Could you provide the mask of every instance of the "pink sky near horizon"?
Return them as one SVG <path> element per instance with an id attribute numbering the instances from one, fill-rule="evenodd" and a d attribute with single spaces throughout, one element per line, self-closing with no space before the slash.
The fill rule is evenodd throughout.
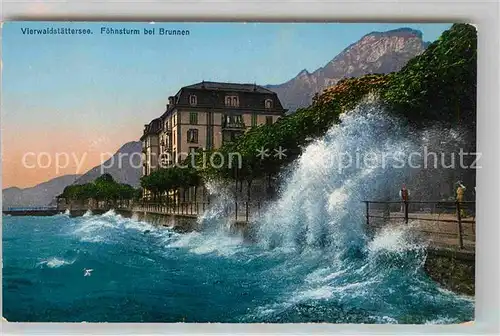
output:
<path id="1" fill-rule="evenodd" d="M 59 176 L 71 174 L 83 174 L 92 168 L 104 162 L 123 145 L 128 142 L 140 140 L 141 123 L 123 125 L 113 132 L 93 131 L 88 126 L 75 129 L 65 129 L 59 125 L 50 126 L 46 125 L 40 129 L 23 130 L 23 134 L 29 134 L 29 136 L 19 137 L 19 133 L 15 128 L 2 127 L 2 189 L 15 186 L 21 188 L 31 187 Z M 59 164 L 55 163 L 59 155 Z M 70 159 L 66 162 L 66 155 Z"/>
<path id="2" fill-rule="evenodd" d="M 0 125 L 2 138 L 2 189 L 13 187 L 25 188 L 34 186 L 59 176 L 71 174 L 83 174 L 94 167 L 103 163 L 122 146 L 126 143 L 132 141 L 139 141 L 144 125 L 164 112 L 165 104 L 163 100 L 155 100 L 137 99 L 134 104 L 124 105 L 117 96 L 111 96 L 111 102 L 86 102 L 85 105 L 73 106 L 69 110 L 59 109 L 55 110 L 48 106 L 41 104 L 37 106 L 29 106 L 23 101 L 16 101 L 9 110 L 2 109 L 2 120 Z M 35 107 L 38 113 L 26 118 L 10 110 L 28 111 Z M 70 158 L 69 165 L 64 162 L 58 166 L 55 159 L 59 152 L 60 157 L 67 154 Z M 34 159 L 40 157 L 41 167 L 32 168 Z M 49 153 L 52 164 L 46 168 L 47 162 L 47 155 L 41 153 Z M 51 115 L 50 119 L 45 119 L 39 115 Z M 22 160 L 27 155 L 27 166 Z M 121 115 L 115 111 L 122 111 Z M 56 100 L 58 95 L 53 95 Z"/>

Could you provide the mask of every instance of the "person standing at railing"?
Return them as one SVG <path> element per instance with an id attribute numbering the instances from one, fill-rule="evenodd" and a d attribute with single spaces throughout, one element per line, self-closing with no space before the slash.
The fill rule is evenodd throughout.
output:
<path id="1" fill-rule="evenodd" d="M 466 214 L 464 208 L 463 209 L 464 196 L 466 188 L 462 183 L 463 182 L 459 181 L 457 182 L 458 186 L 456 190 L 456 201 L 457 201 L 460 208 L 460 215 L 462 218 L 466 217 Z"/>
<path id="2" fill-rule="evenodd" d="M 410 193 L 405 184 L 403 184 L 399 193 L 402 203 L 401 204 L 401 208 L 400 212 L 404 212 L 405 210 L 405 203 L 408 202 L 410 194 Z"/>

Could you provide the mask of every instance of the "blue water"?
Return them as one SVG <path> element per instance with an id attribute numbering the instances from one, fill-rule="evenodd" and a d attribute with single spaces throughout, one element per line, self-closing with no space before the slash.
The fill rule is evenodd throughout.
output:
<path id="1" fill-rule="evenodd" d="M 401 251 L 397 245 L 393 252 L 384 250 L 384 244 L 392 244 L 395 232 L 372 243 L 372 252 L 349 256 L 349 260 L 340 261 L 324 250 L 266 250 L 254 244 L 247 244 L 240 237 L 220 234 L 177 234 L 166 228 L 159 228 L 111 213 L 103 215 L 72 218 L 62 214 L 52 217 L 3 217 L 3 315 L 8 321 L 79 322 L 277 322 L 450 323 L 470 320 L 473 315 L 473 300 L 441 289 L 421 272 L 420 265 L 425 256 L 420 249 Z M 84 277 L 84 269 L 93 269 L 90 276 Z M 343 268 L 337 268 L 339 261 Z"/>
<path id="2" fill-rule="evenodd" d="M 216 200 L 200 220 L 202 233 L 179 234 L 109 212 L 104 215 L 73 218 L 63 215 L 52 217 L 3 217 L 3 314 L 9 321 L 120 322 L 292 322 L 373 323 L 456 323 L 473 320 L 475 300 L 442 289 L 422 271 L 426 256 L 426 242 L 414 236 L 408 225 L 384 229 L 372 237 L 366 235 L 363 200 L 386 197 L 391 187 L 401 185 L 408 172 L 390 165 L 397 153 L 407 154 L 433 141 L 441 146 L 455 147 L 459 138 L 446 136 L 431 137 L 407 134 L 407 129 L 395 120 L 388 117 L 376 102 L 367 101 L 341 117 L 341 123 L 331 128 L 326 135 L 310 144 L 283 178 L 280 196 L 263 211 L 263 216 L 254 224 L 256 243 L 247 243 L 240 237 L 228 234 L 225 206 L 235 201 L 225 191 L 225 185 L 207 185 Z M 369 155 L 379 164 L 346 166 L 344 153 Z M 423 190 L 432 190 L 436 181 L 428 178 L 421 181 L 411 181 L 414 188 L 418 186 Z M 91 276 L 84 276 L 84 269 L 92 269 Z"/>

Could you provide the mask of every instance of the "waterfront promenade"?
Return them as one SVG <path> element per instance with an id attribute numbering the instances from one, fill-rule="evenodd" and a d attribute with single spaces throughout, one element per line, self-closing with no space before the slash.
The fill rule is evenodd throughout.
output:
<path id="1" fill-rule="evenodd" d="M 404 225 L 428 241 L 431 248 L 452 249 L 473 252 L 475 248 L 475 238 L 476 226 L 474 202 L 465 202 L 461 205 L 463 209 L 456 210 L 456 202 L 427 202 L 419 201 L 409 202 L 406 209 L 400 209 L 401 202 L 365 201 L 366 207 L 366 230 L 373 233 L 385 227 L 390 226 L 394 227 Z M 209 208 L 215 216 L 227 218 L 234 227 L 240 228 L 247 228 L 252 226 L 251 222 L 256 222 L 263 213 L 265 205 L 260 202 L 238 202 L 234 201 L 224 205 L 215 205 L 208 202 L 178 202 L 174 204 L 148 203 L 121 204 L 90 209 L 96 214 L 105 212 L 113 208 L 121 213 L 140 214 L 149 214 L 164 217 L 170 226 L 175 226 L 176 221 L 171 218 L 186 219 L 182 221 L 182 231 L 196 229 L 196 219 L 206 213 Z M 49 207 L 45 209 L 37 208 L 8 209 L 4 214 L 16 216 L 49 216 L 63 212 L 67 209 Z M 72 207 L 69 212 L 73 216 L 82 216 L 88 209 L 84 207 Z M 192 225 L 186 225 L 188 219 L 192 220 Z"/>
<path id="2" fill-rule="evenodd" d="M 475 249 L 476 231 L 475 202 L 433 201 L 412 201 L 405 204 L 400 202 L 392 201 L 365 201 L 365 217 L 367 230 L 372 231 L 377 231 L 384 227 L 403 225 L 407 226 L 414 232 L 420 235 L 429 242 L 430 247 L 435 248 L 447 248 L 473 252 Z"/>

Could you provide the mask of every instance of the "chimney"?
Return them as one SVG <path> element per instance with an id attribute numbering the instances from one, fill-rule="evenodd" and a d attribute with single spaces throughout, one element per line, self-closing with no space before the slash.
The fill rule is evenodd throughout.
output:
<path id="1" fill-rule="evenodd" d="M 205 83 L 203 79 L 201 86 L 202 89 L 205 89 Z"/>
<path id="2" fill-rule="evenodd" d="M 169 96 L 168 99 L 168 105 L 172 106 L 174 103 L 174 98 L 173 96 Z"/>

